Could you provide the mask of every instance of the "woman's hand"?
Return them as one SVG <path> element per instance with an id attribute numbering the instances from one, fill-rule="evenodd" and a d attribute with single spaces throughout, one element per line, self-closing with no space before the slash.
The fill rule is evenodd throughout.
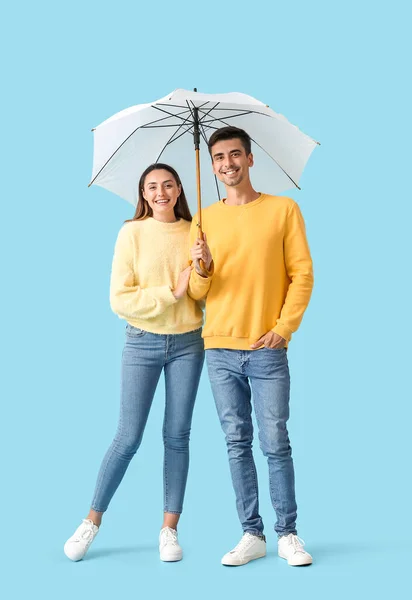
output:
<path id="1" fill-rule="evenodd" d="M 210 249 L 207 243 L 207 239 L 206 234 L 202 234 L 204 235 L 204 240 L 197 238 L 191 250 L 191 255 L 197 272 L 203 273 L 199 266 L 199 262 L 201 259 L 204 263 L 207 271 L 209 271 L 213 259 L 211 253 Z"/>
<path id="2" fill-rule="evenodd" d="M 187 290 L 191 272 L 194 266 L 191 265 L 180 272 L 177 284 L 175 288 L 172 292 L 176 299 L 179 299 L 186 295 Z"/>

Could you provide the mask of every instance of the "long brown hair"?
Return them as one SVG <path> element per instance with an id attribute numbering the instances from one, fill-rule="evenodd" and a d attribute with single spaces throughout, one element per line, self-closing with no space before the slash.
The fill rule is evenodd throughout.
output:
<path id="1" fill-rule="evenodd" d="M 184 191 L 179 175 L 173 167 L 163 163 L 154 163 L 147 167 L 141 175 L 138 186 L 138 200 L 135 213 L 132 219 L 129 219 L 125 222 L 129 222 L 135 220 L 142 220 L 153 216 L 153 210 L 143 196 L 143 191 L 145 180 L 148 174 L 155 170 L 166 170 L 172 175 L 175 180 L 176 184 L 181 186 L 181 191 L 174 208 L 174 213 L 177 219 L 181 218 L 187 221 L 191 222 L 192 218 Z"/>

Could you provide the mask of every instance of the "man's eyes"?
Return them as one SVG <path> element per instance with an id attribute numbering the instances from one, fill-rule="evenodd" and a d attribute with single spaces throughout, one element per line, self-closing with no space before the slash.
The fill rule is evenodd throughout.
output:
<path id="1" fill-rule="evenodd" d="M 231 157 L 238 157 L 240 156 L 240 152 L 236 151 L 236 152 L 231 153 Z M 222 156 L 217 156 L 216 158 L 215 156 L 215 161 L 218 161 L 223 160 L 224 157 Z"/>

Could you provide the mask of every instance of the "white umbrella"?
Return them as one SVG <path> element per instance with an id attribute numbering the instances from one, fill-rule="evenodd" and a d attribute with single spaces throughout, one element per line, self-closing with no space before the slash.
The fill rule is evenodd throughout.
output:
<path id="1" fill-rule="evenodd" d="M 201 195 L 205 206 L 215 202 L 223 191 L 213 173 L 210 164 L 202 169 L 201 184 L 199 150 L 208 157 L 207 140 L 216 129 L 229 125 L 242 128 L 250 135 L 255 162 L 253 169 L 253 185 L 258 191 L 277 194 L 297 186 L 304 168 L 313 150 L 318 143 L 302 132 L 282 115 L 276 113 L 266 105 L 252 97 L 241 93 L 207 94 L 178 89 L 165 97 L 152 103 L 133 106 L 113 115 L 94 129 L 94 150 L 92 179 L 89 185 L 96 184 L 113 192 L 136 206 L 138 192 L 137 188 L 140 175 L 149 164 L 159 162 L 168 163 L 176 169 L 180 176 L 191 208 L 200 211 Z M 196 152 L 196 170 L 193 154 L 194 148 Z"/>

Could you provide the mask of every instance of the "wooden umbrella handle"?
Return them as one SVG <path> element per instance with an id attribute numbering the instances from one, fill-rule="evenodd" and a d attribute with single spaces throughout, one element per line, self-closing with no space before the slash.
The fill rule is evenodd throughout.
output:
<path id="1" fill-rule="evenodd" d="M 197 192 L 198 214 L 198 239 L 204 240 L 204 235 L 202 229 L 202 218 L 201 195 L 200 170 L 200 152 L 199 148 L 195 148 L 196 160 L 196 170 Z M 203 260 L 199 260 L 199 266 L 204 276 L 207 276 L 207 270 Z"/>
<path id="2" fill-rule="evenodd" d="M 203 275 L 207 276 L 208 271 L 204 262 L 202 259 L 199 259 L 199 266 L 201 270 Z M 201 228 L 200 222 L 199 221 L 197 225 L 198 227 L 198 239 L 204 240 L 204 234 Z"/>

